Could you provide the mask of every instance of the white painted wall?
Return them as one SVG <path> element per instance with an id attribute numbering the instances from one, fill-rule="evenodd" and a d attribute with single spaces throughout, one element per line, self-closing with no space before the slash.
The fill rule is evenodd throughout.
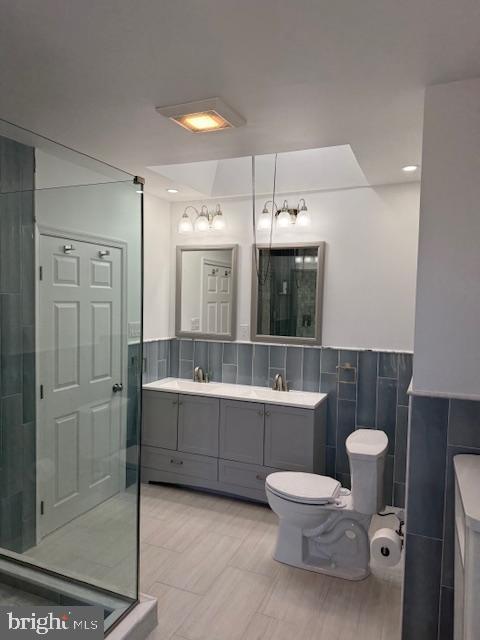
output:
<path id="1" fill-rule="evenodd" d="M 426 95 L 422 171 L 422 185 L 418 269 L 413 390 L 418 393 L 480 399 L 480 78 L 435 86 L 428 89 Z"/>
<path id="2" fill-rule="evenodd" d="M 275 231 L 274 242 L 311 242 L 322 240 L 327 242 L 323 326 L 323 344 L 341 347 L 407 350 L 413 350 L 413 336 L 419 203 L 419 184 L 411 183 L 377 188 L 361 188 L 311 193 L 306 197 L 313 224 L 307 229 L 294 228 Z M 221 233 L 210 232 L 181 235 L 177 234 L 177 224 L 185 205 L 179 202 L 172 205 L 171 246 L 209 244 L 239 244 L 239 286 L 237 339 L 249 340 L 250 315 L 251 246 L 253 242 L 251 200 L 243 198 L 221 201 L 227 224 L 226 230 Z M 170 291 L 170 333 L 174 335 L 174 286 Z M 268 242 L 268 233 L 257 233 L 257 242 Z M 264 200 L 257 202 L 257 213 L 262 210 Z M 290 197 L 291 204 L 297 203 L 298 194 Z M 173 276 L 175 267 L 173 254 L 170 263 Z"/>

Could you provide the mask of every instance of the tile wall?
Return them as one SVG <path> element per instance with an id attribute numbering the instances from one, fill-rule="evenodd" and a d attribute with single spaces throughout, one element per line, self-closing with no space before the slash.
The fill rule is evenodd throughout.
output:
<path id="1" fill-rule="evenodd" d="M 480 455 L 480 402 L 416 396 L 411 399 L 407 512 L 407 526 L 403 620 L 403 640 L 453 640 L 454 539 L 454 484 L 453 457 L 457 454 L 466 453 Z"/>
<path id="2" fill-rule="evenodd" d="M 33 188 L 34 172 L 34 149 L 0 136 L 0 547 L 21 553 L 35 543 L 36 486 L 35 459 L 35 381 L 34 276 Z"/>
<path id="3" fill-rule="evenodd" d="M 390 437 L 385 476 L 386 503 L 404 507 L 408 407 L 407 390 L 412 374 L 412 354 L 305 347 L 297 347 L 242 343 L 199 341 L 173 339 L 145 343 L 144 382 L 170 376 L 191 379 L 196 365 L 208 371 L 212 380 L 246 385 L 271 386 L 275 374 L 280 373 L 287 379 L 290 389 L 328 393 L 327 474 L 338 478 L 344 486 L 349 486 L 350 479 L 345 440 L 352 431 L 359 427 L 383 429 Z"/>

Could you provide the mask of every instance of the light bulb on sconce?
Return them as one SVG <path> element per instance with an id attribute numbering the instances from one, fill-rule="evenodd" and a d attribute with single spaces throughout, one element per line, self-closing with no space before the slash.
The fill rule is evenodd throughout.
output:
<path id="1" fill-rule="evenodd" d="M 224 230 L 226 225 L 225 220 L 223 213 L 219 204 L 217 204 L 215 212 L 213 216 L 211 225 L 213 229 L 219 231 Z"/>
<path id="2" fill-rule="evenodd" d="M 285 228 L 293 222 L 290 213 L 288 209 L 288 204 L 286 200 L 285 200 L 282 206 L 281 210 L 277 215 L 277 223 L 279 227 Z"/>
<path id="3" fill-rule="evenodd" d="M 276 210 L 276 205 L 271 201 L 267 201 L 264 205 L 262 212 L 258 220 L 257 226 L 257 230 L 262 231 L 262 230 L 267 231 L 271 230 L 272 220 L 272 213 L 268 211 L 268 206 L 271 202 L 272 206 L 272 209 Z"/>
<path id="4" fill-rule="evenodd" d="M 299 202 L 298 208 L 298 212 L 296 218 L 296 223 L 300 226 L 305 227 L 310 225 L 310 217 L 305 201 L 302 197 Z"/>
<path id="5" fill-rule="evenodd" d="M 184 212 L 178 224 L 178 233 L 183 234 L 193 232 L 194 228 L 191 220 L 187 213 L 187 211 L 190 207 L 187 207 Z"/>
<path id="6" fill-rule="evenodd" d="M 195 231 L 201 232 L 209 230 L 210 224 L 208 214 L 208 210 L 204 204 L 201 208 L 200 213 L 198 214 L 194 224 Z"/>

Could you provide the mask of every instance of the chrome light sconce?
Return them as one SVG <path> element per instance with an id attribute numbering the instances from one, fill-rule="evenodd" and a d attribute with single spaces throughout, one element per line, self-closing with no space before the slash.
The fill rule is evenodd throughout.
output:
<path id="1" fill-rule="evenodd" d="M 298 205 L 294 208 L 290 208 L 287 200 L 284 200 L 281 209 L 272 200 L 265 202 L 263 209 L 258 221 L 257 230 L 268 230 L 271 228 L 272 218 L 274 218 L 278 227 L 285 228 L 291 225 L 297 225 L 301 227 L 309 226 L 310 222 L 310 217 L 306 203 L 304 198 L 300 198 Z M 270 203 L 274 210 L 274 215 L 267 209 Z"/>
<path id="2" fill-rule="evenodd" d="M 217 204 L 215 210 L 209 212 L 207 205 L 202 205 L 200 211 L 194 205 L 188 205 L 185 209 L 178 223 L 178 233 L 183 234 L 195 232 L 203 232 L 211 230 L 220 231 L 224 229 L 226 225 L 224 216 L 220 204 Z M 193 223 L 188 212 L 191 208 L 195 213 L 195 217 Z"/>

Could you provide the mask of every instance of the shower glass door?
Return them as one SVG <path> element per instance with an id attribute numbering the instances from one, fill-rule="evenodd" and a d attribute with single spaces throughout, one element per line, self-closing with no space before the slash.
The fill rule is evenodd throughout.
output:
<path id="1" fill-rule="evenodd" d="M 5 589 L 17 589 L 20 601 L 28 602 L 28 579 L 45 584 L 44 600 L 56 602 L 55 589 L 68 602 L 69 585 L 76 585 L 88 600 L 104 605 L 106 628 L 138 600 L 139 431 L 142 348 L 142 186 L 130 175 L 6 123 L 0 122 L 0 577 L 0 598 Z M 22 588 L 9 577 L 12 562 L 26 578 Z"/>

